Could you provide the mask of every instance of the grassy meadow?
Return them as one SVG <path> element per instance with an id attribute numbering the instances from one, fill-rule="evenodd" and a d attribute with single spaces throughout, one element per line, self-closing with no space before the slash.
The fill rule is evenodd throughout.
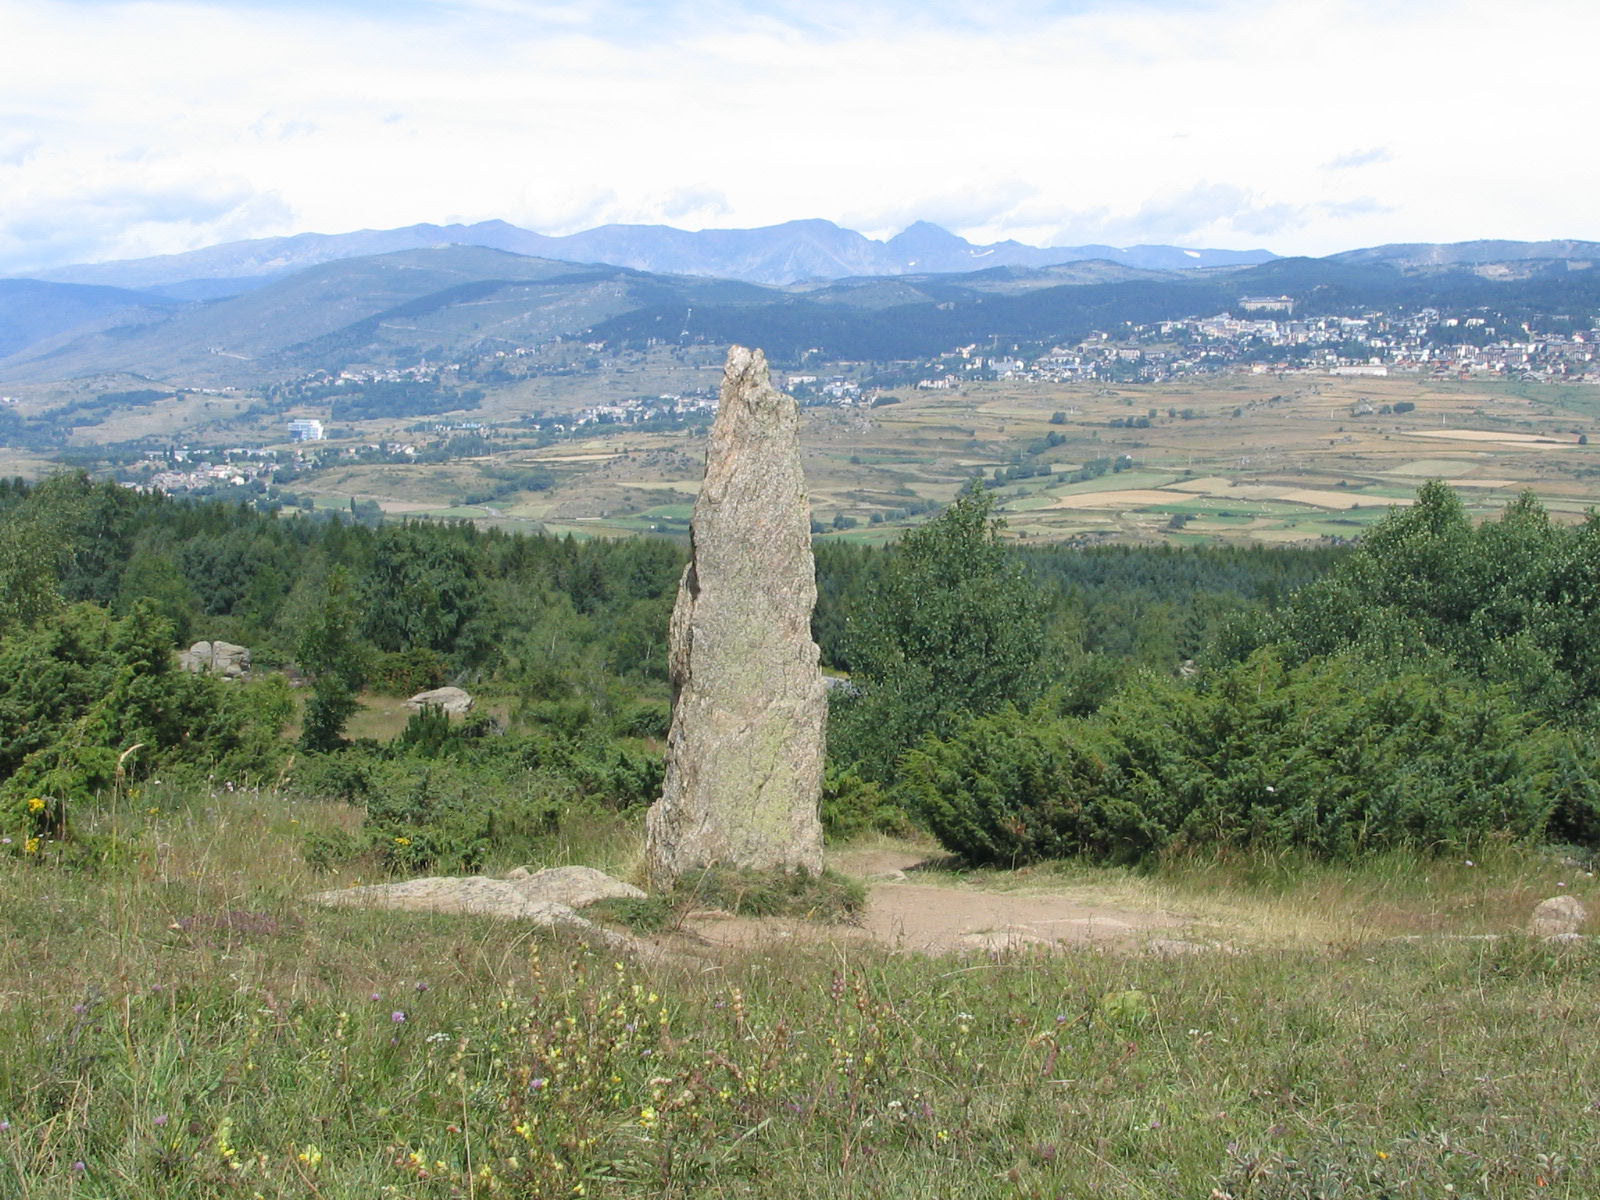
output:
<path id="1" fill-rule="evenodd" d="M 1519 934 L 1535 901 L 1564 892 L 1595 900 L 1593 865 L 1527 846 L 1493 845 L 1474 861 L 1382 856 L 1355 866 L 1247 856 L 1177 860 L 1143 871 L 1048 863 L 1022 872 L 918 873 L 949 889 L 1072 892 L 1185 915 L 1225 951 L 1177 956 L 1093 949 L 926 958 L 827 933 L 713 951 L 679 938 L 670 956 L 644 966 L 496 919 L 318 908 L 307 894 L 360 879 L 354 867 L 317 875 L 299 857 L 305 833 L 354 826 L 357 811 L 262 789 L 177 790 L 154 783 L 83 820 L 117 849 L 97 870 L 66 870 L 21 854 L 0 860 L 6 938 L 0 944 L 0 1195 L 33 1199 L 130 1197 L 787 1196 L 1167 1198 L 1590 1197 L 1600 1193 L 1600 948 L 1547 945 Z M 547 858 L 636 871 L 639 825 L 619 815 L 575 829 Z"/>

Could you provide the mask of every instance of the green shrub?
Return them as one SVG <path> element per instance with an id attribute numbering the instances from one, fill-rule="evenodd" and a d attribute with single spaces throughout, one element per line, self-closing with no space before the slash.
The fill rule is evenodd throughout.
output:
<path id="1" fill-rule="evenodd" d="M 305 834 L 301 854 L 308 866 L 317 871 L 327 871 L 355 860 L 367 849 L 367 845 L 360 837 L 342 828 L 309 831 Z"/>
<path id="2" fill-rule="evenodd" d="M 1105 750 L 1080 743 L 1083 734 L 1096 732 L 1091 726 L 1037 720 L 1010 709 L 973 721 L 949 740 L 929 739 L 903 759 L 901 793 L 911 814 L 926 825 L 945 847 L 973 863 L 1014 864 L 1041 859 L 1086 854 L 1113 859 L 1136 858 L 1160 842 L 1162 831 L 1152 826 L 1132 778 L 1114 765 Z"/>
<path id="3" fill-rule="evenodd" d="M 854 767 L 842 769 L 830 765 L 825 774 L 821 799 L 821 818 L 828 840 L 843 841 L 869 833 L 905 833 L 910 831 L 911 824 L 904 808 L 876 781 L 864 779 Z"/>
<path id="4" fill-rule="evenodd" d="M 1530 719 L 1498 692 L 1415 672 L 1389 678 L 1350 658 L 1316 659 L 1291 669 L 1270 652 L 1263 652 L 1194 686 L 1152 677 L 1125 691 L 1091 719 L 1056 721 L 1010 712 L 974 721 L 950 739 L 927 741 L 904 760 L 907 805 L 948 848 L 973 862 L 1007 864 L 1080 853 L 1110 859 L 1137 858 L 1172 847 L 1247 846 L 1337 857 L 1393 846 L 1434 849 L 1467 847 L 1490 835 L 1535 836 L 1545 832 L 1557 803 L 1551 775 L 1562 740 L 1530 726 Z M 1564 787 L 1569 837 L 1594 799 L 1583 763 L 1574 757 Z"/>
<path id="5" fill-rule="evenodd" d="M 286 684 L 280 679 L 234 684 L 176 669 L 167 625 L 148 607 L 139 603 L 128 616 L 119 619 L 92 605 L 72 606 L 0 641 L 0 826 L 21 831 L 22 806 L 39 797 L 49 802 L 55 836 L 68 837 L 67 809 L 158 771 L 180 775 L 213 774 L 236 780 L 275 773 L 284 759 L 280 731 L 292 708 Z"/>
<path id="6" fill-rule="evenodd" d="M 397 871 L 477 871 L 493 858 L 523 861 L 534 857 L 557 831 L 562 817 L 583 807 L 570 782 L 534 771 L 495 787 L 482 773 L 455 763 L 403 759 L 379 764 L 373 769 L 363 828 L 365 840 L 387 868 Z"/>
<path id="7" fill-rule="evenodd" d="M 444 684 L 450 673 L 449 662 L 438 652 L 426 646 L 413 646 L 404 650 L 374 655 L 367 681 L 374 690 L 387 695 L 407 696 L 439 687 Z"/>
<path id="8" fill-rule="evenodd" d="M 673 890 L 672 899 L 679 908 L 716 908 L 744 916 L 786 916 L 833 922 L 852 920 L 864 906 L 866 896 L 864 884 L 827 870 L 815 875 L 806 871 L 761 870 L 713 867 L 681 875 Z"/>

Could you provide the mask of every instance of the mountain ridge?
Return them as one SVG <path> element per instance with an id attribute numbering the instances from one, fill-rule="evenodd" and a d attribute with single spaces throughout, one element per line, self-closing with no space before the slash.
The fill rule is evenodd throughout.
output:
<path id="1" fill-rule="evenodd" d="M 388 230 L 360 230 L 342 234 L 307 233 L 227 243 L 172 255 L 65 266 L 32 273 L 31 277 L 42 281 L 144 289 L 178 299 L 211 299 L 232 287 L 234 295 L 294 271 L 340 259 L 449 245 L 471 245 L 559 261 L 596 262 L 658 273 L 705 276 L 776 285 L 859 276 L 919 273 L 963 273 L 989 266 L 1039 267 L 1101 259 L 1140 269 L 1181 269 L 1251 265 L 1277 257 L 1266 250 L 1196 249 L 1164 245 L 1128 246 L 1033 247 L 1011 240 L 980 246 L 927 221 L 916 222 L 887 241 L 878 241 L 818 217 L 747 229 L 682 230 L 663 225 L 606 225 L 568 235 L 545 236 L 499 220 L 449 225 L 420 224 Z"/>
<path id="2" fill-rule="evenodd" d="M 836 358 L 880 360 L 913 357 L 995 338 L 1070 340 L 1097 329 L 1227 311 L 1244 296 L 1290 294 L 1304 313 L 1352 313 L 1396 303 L 1459 308 L 1504 301 L 1580 312 L 1600 303 L 1600 271 L 1545 257 L 1524 259 L 1518 273 L 1489 272 L 1473 264 L 1406 267 L 1393 263 L 1281 257 L 1257 266 L 1177 272 L 1141 270 L 1099 260 L 1048 267 L 992 266 L 962 274 L 931 273 L 865 277 L 786 287 L 538 258 L 488 248 L 457 245 L 332 261 L 287 274 L 257 289 L 220 300 L 135 308 L 121 322 L 115 315 L 57 331 L 0 360 L 0 379 L 35 381 L 128 371 L 191 385 L 253 386 L 329 369 L 401 367 L 576 338 L 626 345 L 738 342 L 765 346 L 776 361 L 818 348 Z M 79 285 L 37 283 L 35 289 L 73 288 Z"/>

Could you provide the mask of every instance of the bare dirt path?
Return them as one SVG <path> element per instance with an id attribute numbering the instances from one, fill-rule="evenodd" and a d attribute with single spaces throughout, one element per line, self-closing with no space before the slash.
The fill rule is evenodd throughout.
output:
<path id="1" fill-rule="evenodd" d="M 892 847 L 848 852 L 830 859 L 831 868 L 866 880 L 869 900 L 858 926 L 821 926 L 793 920 L 735 918 L 722 915 L 691 916 L 686 931 L 705 944 L 735 948 L 786 940 L 873 942 L 897 951 L 929 954 L 1099 946 L 1124 952 L 1187 953 L 1209 948 L 1215 944 L 1185 936 L 1196 924 L 1194 918 L 1157 909 L 1116 906 L 1072 889 L 990 891 L 944 876 L 937 882 L 917 882 L 917 869 L 929 856 Z"/>

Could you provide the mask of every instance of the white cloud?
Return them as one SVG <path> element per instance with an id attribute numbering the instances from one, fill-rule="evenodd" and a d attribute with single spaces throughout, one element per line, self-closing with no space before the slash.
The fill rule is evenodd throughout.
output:
<path id="1" fill-rule="evenodd" d="M 225 238 L 498 217 L 554 234 L 612 220 L 740 227 L 820 215 L 883 236 L 922 216 L 972 236 L 1049 243 L 1171 241 L 1316 253 L 1383 241 L 1600 235 L 1592 203 L 1600 167 L 1571 145 L 1566 117 L 1592 107 L 1588 48 L 1600 40 L 1600 8 L 1585 0 L 1528 0 L 1515 7 L 1474 0 L 1219 0 L 1214 4 L 1014 1 L 999 6 L 780 0 L 670 6 L 489 0 L 318 8 L 186 2 L 0 0 L 0 271 L 20 271 L 66 260 L 181 250 Z"/>

